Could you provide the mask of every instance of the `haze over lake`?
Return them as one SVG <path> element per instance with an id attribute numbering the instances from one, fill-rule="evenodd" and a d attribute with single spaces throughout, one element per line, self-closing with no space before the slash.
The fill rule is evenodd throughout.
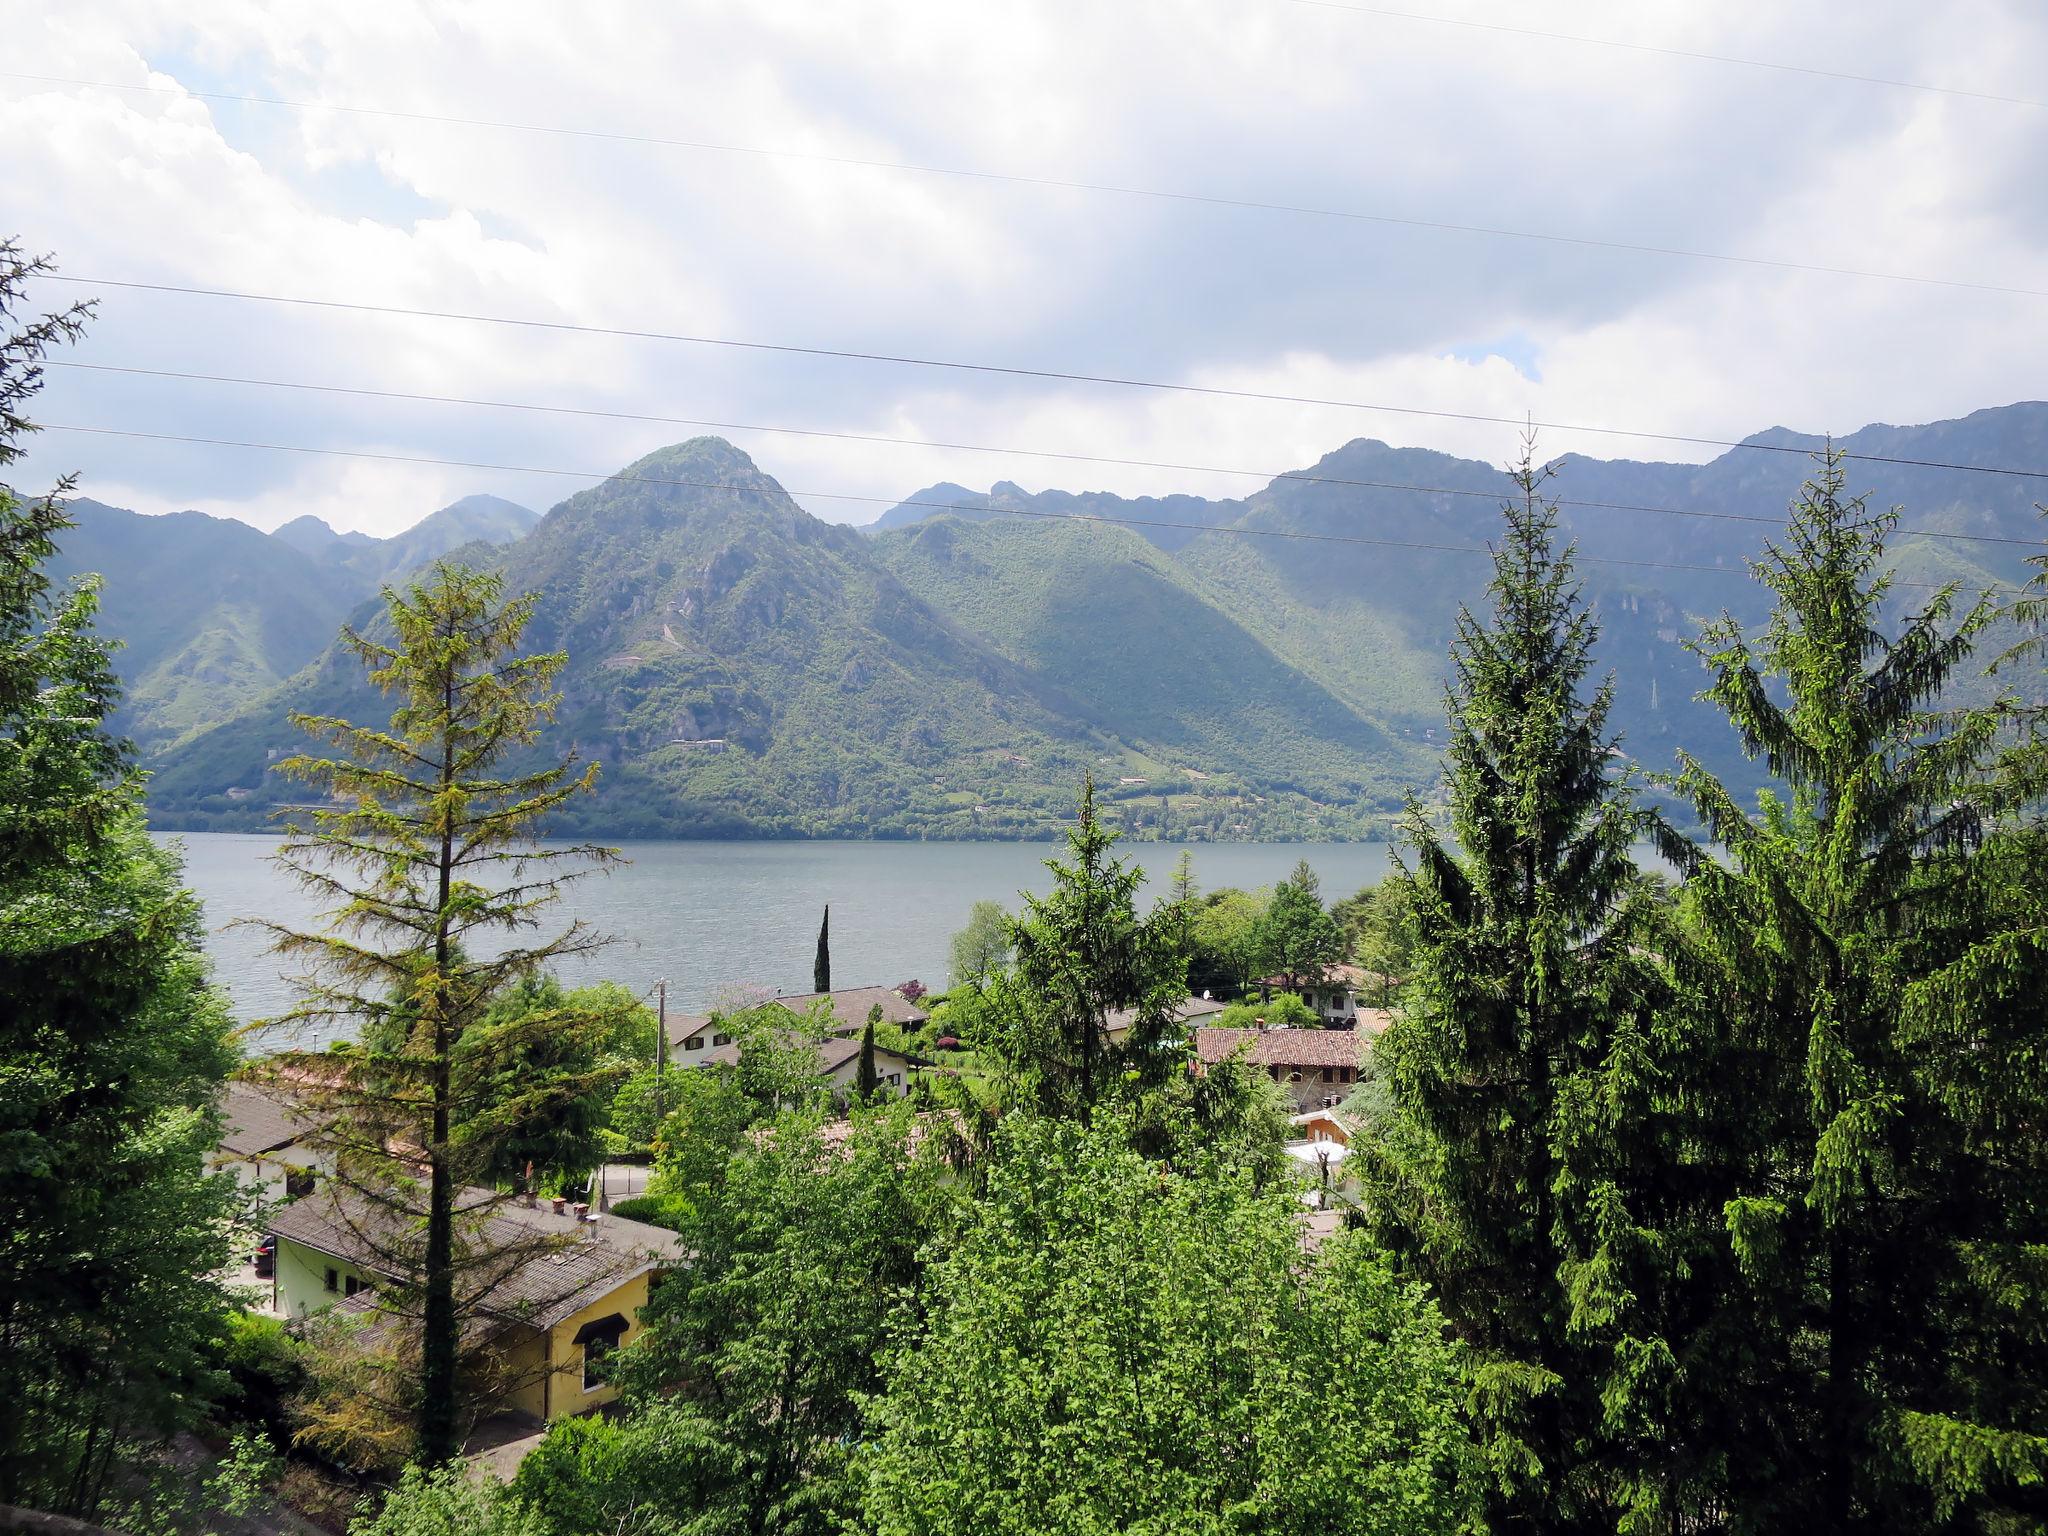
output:
<path id="1" fill-rule="evenodd" d="M 600 955 L 563 968 L 566 980 L 614 979 L 640 992 L 667 977 L 671 1010 L 688 1012 L 746 993 L 808 992 L 820 908 L 830 901 L 834 983 L 843 986 L 921 979 L 936 990 L 946 984 L 948 942 L 977 900 L 993 899 L 1015 909 L 1021 889 L 1041 893 L 1051 884 L 1044 862 L 1057 846 L 1040 843 L 837 841 L 689 841 L 622 844 L 628 864 L 573 885 L 556 910 L 557 926 L 577 917 L 621 941 Z M 298 925 L 314 920 L 319 905 L 270 861 L 277 843 L 271 835 L 191 833 L 170 838 L 186 846 L 186 880 L 205 903 L 208 951 L 242 1021 L 273 1015 L 290 1006 L 291 988 L 260 931 L 231 924 L 260 914 Z M 1326 901 L 1378 880 L 1390 866 L 1390 848 L 1384 843 L 1216 844 L 1191 848 L 1200 887 L 1271 885 L 1305 857 L 1320 877 Z M 1146 869 L 1146 899 L 1163 894 L 1182 847 L 1166 843 L 1125 843 L 1118 852 Z"/>

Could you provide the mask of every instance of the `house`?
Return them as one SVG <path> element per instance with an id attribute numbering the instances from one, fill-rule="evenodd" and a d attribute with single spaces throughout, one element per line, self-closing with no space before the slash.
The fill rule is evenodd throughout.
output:
<path id="1" fill-rule="evenodd" d="M 1319 1107 L 1290 1117 L 1293 1133 L 1284 1150 L 1311 1191 L 1307 1198 L 1320 1210 L 1337 1205 L 1355 1205 L 1362 1194 L 1351 1153 L 1356 1128 L 1350 1120 L 1332 1107 Z"/>
<path id="2" fill-rule="evenodd" d="M 231 1169 L 242 1187 L 269 1201 L 308 1193 L 317 1177 L 332 1169 L 331 1153 L 312 1144 L 315 1124 L 301 1113 L 290 1096 L 278 1089 L 238 1081 L 227 1083 L 221 1102 L 223 1134 L 210 1163 L 215 1170 Z"/>
<path id="3" fill-rule="evenodd" d="M 781 1007 L 797 1018 L 808 1018 L 816 1004 L 829 1004 L 828 1034 L 858 1036 L 864 1029 L 872 1009 L 881 1007 L 883 1021 L 908 1031 L 927 1023 L 929 1015 L 894 989 L 880 986 L 865 986 L 828 992 L 777 996 L 759 1005 Z M 667 1025 L 672 1060 L 683 1066 L 700 1066 L 711 1054 L 731 1043 L 733 1038 L 717 1015 L 691 1015 L 671 1019 Z"/>
<path id="4" fill-rule="evenodd" d="M 1261 978 L 1257 983 L 1262 999 L 1270 1001 L 1276 992 L 1295 992 L 1330 1026 L 1349 1027 L 1356 1023 L 1362 1010 L 1361 997 L 1384 996 L 1388 984 L 1387 977 L 1348 963 L 1330 967 L 1319 982 L 1279 975 Z"/>
<path id="5" fill-rule="evenodd" d="M 1265 1071 L 1286 1090 L 1299 1111 L 1333 1107 L 1351 1092 L 1374 1033 L 1363 1029 L 1282 1028 L 1238 1029 L 1198 1027 L 1195 1032 L 1195 1070 L 1199 1072 L 1237 1056 L 1256 1069 Z"/>
<path id="6" fill-rule="evenodd" d="M 1174 1022 L 1184 1027 L 1202 1019 L 1211 1018 L 1223 1011 L 1225 1005 L 1210 998 L 1189 996 L 1174 1008 Z M 1105 1044 L 1118 1044 L 1128 1033 L 1136 1018 L 1136 1009 L 1113 1010 L 1104 1018 L 1102 1036 Z"/>
<path id="7" fill-rule="evenodd" d="M 836 1035 L 819 1042 L 816 1047 L 820 1072 L 832 1086 L 836 1098 L 845 1099 L 853 1093 L 857 1083 L 862 1042 L 856 1036 Z M 911 1058 L 878 1044 L 874 1052 L 875 1068 L 881 1089 L 887 1097 L 901 1098 L 907 1092 L 911 1073 L 917 1065 Z M 706 1054 L 699 1064 L 737 1066 L 739 1059 L 738 1042 L 729 1042 Z"/>
<path id="8" fill-rule="evenodd" d="M 495 1409 L 512 1409 L 545 1421 L 587 1412 L 615 1399 L 616 1391 L 596 1375 L 603 1356 L 636 1337 L 653 1280 L 685 1259 L 679 1237 L 666 1230 L 608 1214 L 594 1216 L 562 1202 L 510 1200 L 479 1188 L 458 1195 L 458 1207 L 481 1214 L 478 1250 L 506 1253 L 505 1268 L 471 1307 L 464 1338 L 476 1344 Z M 398 1326 L 399 1314 L 380 1308 L 377 1291 L 397 1277 L 384 1254 L 407 1241 L 406 1220 L 354 1193 L 331 1187 L 285 1207 L 275 1218 L 274 1308 L 285 1317 L 303 1319 L 339 1305 L 367 1316 L 373 1325 Z"/>

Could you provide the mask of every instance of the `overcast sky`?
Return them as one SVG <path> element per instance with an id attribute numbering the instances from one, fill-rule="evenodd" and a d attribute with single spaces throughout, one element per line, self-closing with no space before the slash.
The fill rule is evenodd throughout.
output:
<path id="1" fill-rule="evenodd" d="M 0 79 L 5 232 L 77 275 L 930 357 L 1736 438 L 1774 423 L 1814 431 L 1929 420 L 2048 393 L 2048 298 L 828 163 L 831 156 L 1311 206 L 2048 291 L 2048 108 L 1552 40 L 1298 0 L 663 0 L 284 3 L 280 0 L 3 0 L 6 70 L 161 89 L 151 93 Z M 1360 435 L 1502 460 L 1515 434 L 1500 426 L 106 288 L 78 361 L 913 439 L 884 446 L 737 429 L 726 432 L 822 517 L 864 523 L 891 500 L 934 481 L 1239 495 L 1256 480 L 918 446 L 937 441 L 1285 471 Z M 2021 97 L 2047 95 L 2048 8 L 2022 3 L 1717 4 L 1407 0 L 1410 10 Z M 603 473 L 693 428 L 54 369 L 35 415 L 54 423 Z M 302 512 L 382 534 L 477 489 L 546 509 L 583 482 L 530 474 L 53 433 L 40 438 L 22 485 L 76 468 L 86 495 L 151 512 L 194 507 L 268 528 Z M 778 157 L 205 100 L 219 92 L 797 152 Z M 1550 432 L 1545 448 L 1615 454 L 1613 441 Z M 1633 457 L 1702 457 L 1673 445 Z"/>

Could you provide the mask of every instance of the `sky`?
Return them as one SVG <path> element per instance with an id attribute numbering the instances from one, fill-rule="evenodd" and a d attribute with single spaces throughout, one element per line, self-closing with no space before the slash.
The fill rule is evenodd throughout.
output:
<path id="1" fill-rule="evenodd" d="M 860 523 L 931 482 L 1232 496 L 1361 436 L 1505 461 L 1518 434 L 1506 425 L 578 332 L 117 288 L 135 282 L 1072 373 L 1716 438 L 1933 420 L 2048 392 L 2048 88 L 2048 10 L 2023 2 L 1676 5 L 1614 0 L 1412 0 L 1404 12 L 1319 0 L 630 0 L 330 4 L 315 0 L 0 0 L 0 145 L 6 145 L 0 228 L 84 283 L 38 284 L 38 308 L 97 297 L 88 337 L 60 362 L 562 408 L 544 412 L 54 367 L 32 414 L 43 423 L 213 442 L 47 430 L 15 480 L 26 489 L 76 470 L 81 494 L 150 513 L 192 508 L 270 528 L 303 513 L 382 536 L 477 490 L 547 509 L 591 478 L 714 423 L 821 518 Z M 1700 459 L 1714 450 L 1547 429 L 1544 451 Z M 1920 89 L 1679 55 L 1712 54 L 1942 88 Z M 1715 253 L 1729 261 L 1586 246 L 1572 239 Z M 1234 201 L 1377 215 L 1379 220 L 1229 206 Z M 1072 462 L 1055 454 L 1155 461 L 1183 468 Z M 1787 270 L 1785 262 L 1922 279 Z"/>

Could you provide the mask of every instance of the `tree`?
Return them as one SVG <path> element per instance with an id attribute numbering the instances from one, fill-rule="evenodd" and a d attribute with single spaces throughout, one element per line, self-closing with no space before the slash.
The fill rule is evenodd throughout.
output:
<path id="1" fill-rule="evenodd" d="M 857 1067 L 856 1093 L 862 1103 L 871 1101 L 879 1091 L 880 1081 L 876 1066 L 875 1049 L 876 1028 L 882 1017 L 881 1005 L 877 1004 L 871 1007 L 863 1029 Z"/>
<path id="2" fill-rule="evenodd" d="M 552 1536 L 550 1528 L 537 1511 L 494 1478 L 459 1463 L 432 1469 L 408 1466 L 398 1484 L 391 1488 L 375 1515 L 359 1514 L 349 1527 L 350 1536 Z"/>
<path id="3" fill-rule="evenodd" d="M 1414 807 L 1405 829 L 1419 944 L 1404 1010 L 1375 1048 L 1402 1123 L 1376 1131 L 1362 1158 L 1375 1231 L 1407 1272 L 1424 1279 L 1473 1353 L 1475 1423 L 1494 1473 L 1490 1518 L 1499 1530 L 1667 1528 L 1687 1470 L 1661 1413 L 1678 1373 L 1665 1302 L 1672 1275 L 1710 1236 L 1706 1215 L 1680 1200 L 1671 1087 L 1680 1056 L 1649 907 L 1628 851 L 1642 820 L 1610 766 L 1610 682 L 1583 696 L 1598 627 L 1579 593 L 1570 552 L 1554 550 L 1555 513 L 1526 448 L 1495 560 L 1488 617 L 1461 610 L 1452 655 L 1446 776 L 1454 846 Z"/>
<path id="4" fill-rule="evenodd" d="M 1189 985 L 1230 999 L 1248 994 L 1259 969 L 1262 924 L 1268 907 L 1268 898 L 1232 888 L 1209 892 L 1194 912 L 1189 934 L 1191 953 Z"/>
<path id="5" fill-rule="evenodd" d="M 0 488 L 0 1501 L 92 1517 L 142 1447 L 189 1423 L 214 1389 L 227 1297 L 216 1276 L 230 1260 L 238 1201 L 231 1176 L 206 1170 L 219 1133 L 217 1098 L 234 1057 L 224 998 L 208 984 L 198 903 L 181 885 L 178 858 L 148 839 L 131 752 L 104 725 L 118 695 L 108 643 L 94 633 L 95 587 L 90 581 L 58 594 L 45 567 L 69 521 L 54 494 L 29 503 Z M 80 334 L 88 306 L 15 325 L 26 280 L 47 267 L 3 242 L 0 261 L 0 469 L 18 460 L 45 349 Z"/>
<path id="6" fill-rule="evenodd" d="M 886 1388 L 866 1464 L 868 1522 L 882 1536 L 1072 1536 L 1122 1531 L 1443 1534 L 1471 1529 L 1473 1479 L 1459 1417 L 1460 1361 L 1432 1307 L 1358 1242 L 1340 1237 L 1308 1261 L 1291 1190 L 1267 1189 L 1193 1150 L 1179 1177 L 1129 1147 L 1131 1128 L 1106 1111 L 1093 1129 L 1026 1116 L 1008 1119 L 998 1134 L 987 1195 L 922 1284 L 929 1329 L 905 1335 L 885 1361 Z"/>
<path id="7" fill-rule="evenodd" d="M 1016 957 L 1012 975 L 997 991 L 1001 1053 L 1020 1098 L 1046 1112 L 1088 1117 L 1118 1068 L 1141 1086 L 1162 1082 L 1185 1058 L 1173 1049 L 1177 1007 L 1184 995 L 1186 964 L 1175 914 L 1164 907 L 1141 919 L 1135 908 L 1143 871 L 1109 856 L 1116 837 L 1096 818 L 1092 777 L 1084 782 L 1077 825 L 1067 833 L 1070 861 L 1048 860 L 1055 886 L 1045 898 L 1026 896 L 1026 913 L 1011 925 Z M 1133 1016 L 1122 1040 L 1112 1048 L 1104 1032 L 1110 1014 L 1122 1011 Z"/>
<path id="8" fill-rule="evenodd" d="M 1366 1001 L 1374 1007 L 1389 1008 L 1412 965 L 1418 937 L 1412 888 L 1406 875 L 1396 870 L 1378 882 L 1337 903 L 1330 912 L 1338 927 L 1346 956 L 1367 973 Z"/>
<path id="9" fill-rule="evenodd" d="M 1258 931 L 1257 943 L 1262 967 L 1282 980 L 1288 990 L 1296 991 L 1321 984 L 1332 968 L 1343 959 L 1343 943 L 1336 924 L 1321 902 L 1319 880 L 1303 860 L 1286 880 L 1276 886 Z"/>
<path id="10" fill-rule="evenodd" d="M 337 902 L 326 928 L 306 933 L 267 921 L 277 950 L 308 965 L 294 1017 L 355 1022 L 363 1040 L 348 1051 L 281 1054 L 268 1068 L 308 1100 L 335 1155 L 337 1181 L 379 1216 L 359 1232 L 397 1281 L 379 1291 L 383 1306 L 407 1320 L 410 1352 L 394 1357 L 393 1402 L 416 1420 L 418 1459 L 435 1467 L 458 1452 L 458 1365 L 464 1320 L 483 1304 L 491 1279 L 517 1258 L 480 1237 L 489 1209 L 511 1195 L 465 1196 L 464 1189 L 504 1174 L 503 1150 L 617 1073 L 591 1063 L 597 1044 L 621 1028 L 617 1010 L 561 1003 L 492 1018 L 508 985 L 601 943 L 577 922 L 542 943 L 483 952 L 480 941 L 533 926 L 567 880 L 616 856 L 592 845 L 542 846 L 533 840 L 550 813 L 595 782 L 595 765 L 576 775 L 572 762 L 532 763 L 529 750 L 553 711 L 562 654 L 517 655 L 534 599 L 501 600 L 500 578 L 440 562 L 404 592 L 385 590 L 389 641 L 349 628 L 342 641 L 397 706 L 385 730 L 327 716 L 294 716 L 296 725 L 342 749 L 341 757 L 294 756 L 281 769 L 326 791 L 328 801 L 291 826 L 279 858 L 311 891 Z M 500 1071 L 520 1061 L 531 1071 L 512 1083 Z"/>
<path id="11" fill-rule="evenodd" d="M 829 903 L 824 909 L 818 936 L 814 961 L 813 990 L 818 993 L 831 992 L 831 966 L 829 944 Z"/>
<path id="12" fill-rule="evenodd" d="M 1271 1028 L 1321 1028 L 1323 1018 L 1296 993 L 1280 992 L 1267 1001 L 1250 1000 L 1229 1005 L 1214 1019 L 1214 1027 L 1236 1029 L 1264 1027 Z"/>
<path id="13" fill-rule="evenodd" d="M 934 1146 L 921 1146 L 907 1104 L 854 1108 L 847 1136 L 828 1140 L 815 1111 L 786 1113 L 761 1134 L 737 1138 L 716 1181 L 696 1189 L 677 1226 L 693 1262 L 667 1277 L 645 1311 L 646 1330 L 615 1357 L 615 1371 L 633 1411 L 603 1446 L 585 1443 L 606 1434 L 559 1425 L 542 1445 L 538 1470 L 520 1483 L 552 1518 L 573 1498 L 579 1530 L 610 1530 L 632 1510 L 675 1532 L 789 1536 L 842 1529 L 858 1490 L 849 1465 L 865 1430 L 868 1399 L 880 1386 L 876 1360 L 892 1329 L 907 1318 L 923 1247 L 950 1222 L 953 1199 Z M 576 1451 L 576 1479 L 547 1477 L 560 1440 Z"/>
<path id="14" fill-rule="evenodd" d="M 2038 1266 L 2048 1237 L 2048 1164 L 2039 1133 L 2048 1094 L 2038 1052 L 2044 1024 L 2041 890 L 2047 887 L 2038 820 L 2003 819 L 2039 791 L 1986 780 L 2004 710 L 1953 705 L 1949 690 L 1994 614 L 1988 599 L 1960 612 L 1953 586 L 1888 624 L 1885 543 L 1897 520 L 1846 496 L 1841 456 L 1831 450 L 1794 505 L 1788 534 L 1755 569 L 1776 600 L 1759 641 L 1725 618 L 1701 637 L 1714 700 L 1782 785 L 1747 812 L 1701 763 L 1686 757 L 1678 781 L 1726 857 L 1678 844 L 1697 955 L 1729 1034 L 1714 1126 L 1732 1181 L 1725 1219 L 1738 1271 L 1724 1287 L 1744 1339 L 1719 1372 L 1731 1512 L 1748 1526 L 1891 1532 L 2037 1528 L 2048 1515 L 2048 1379 L 2038 1349 L 2048 1320 Z"/>
<path id="15" fill-rule="evenodd" d="M 956 988 L 978 984 L 1008 963 L 1011 952 L 1009 930 L 1010 918 L 999 903 L 981 899 L 972 905 L 966 925 L 951 938 L 950 985 Z"/>

